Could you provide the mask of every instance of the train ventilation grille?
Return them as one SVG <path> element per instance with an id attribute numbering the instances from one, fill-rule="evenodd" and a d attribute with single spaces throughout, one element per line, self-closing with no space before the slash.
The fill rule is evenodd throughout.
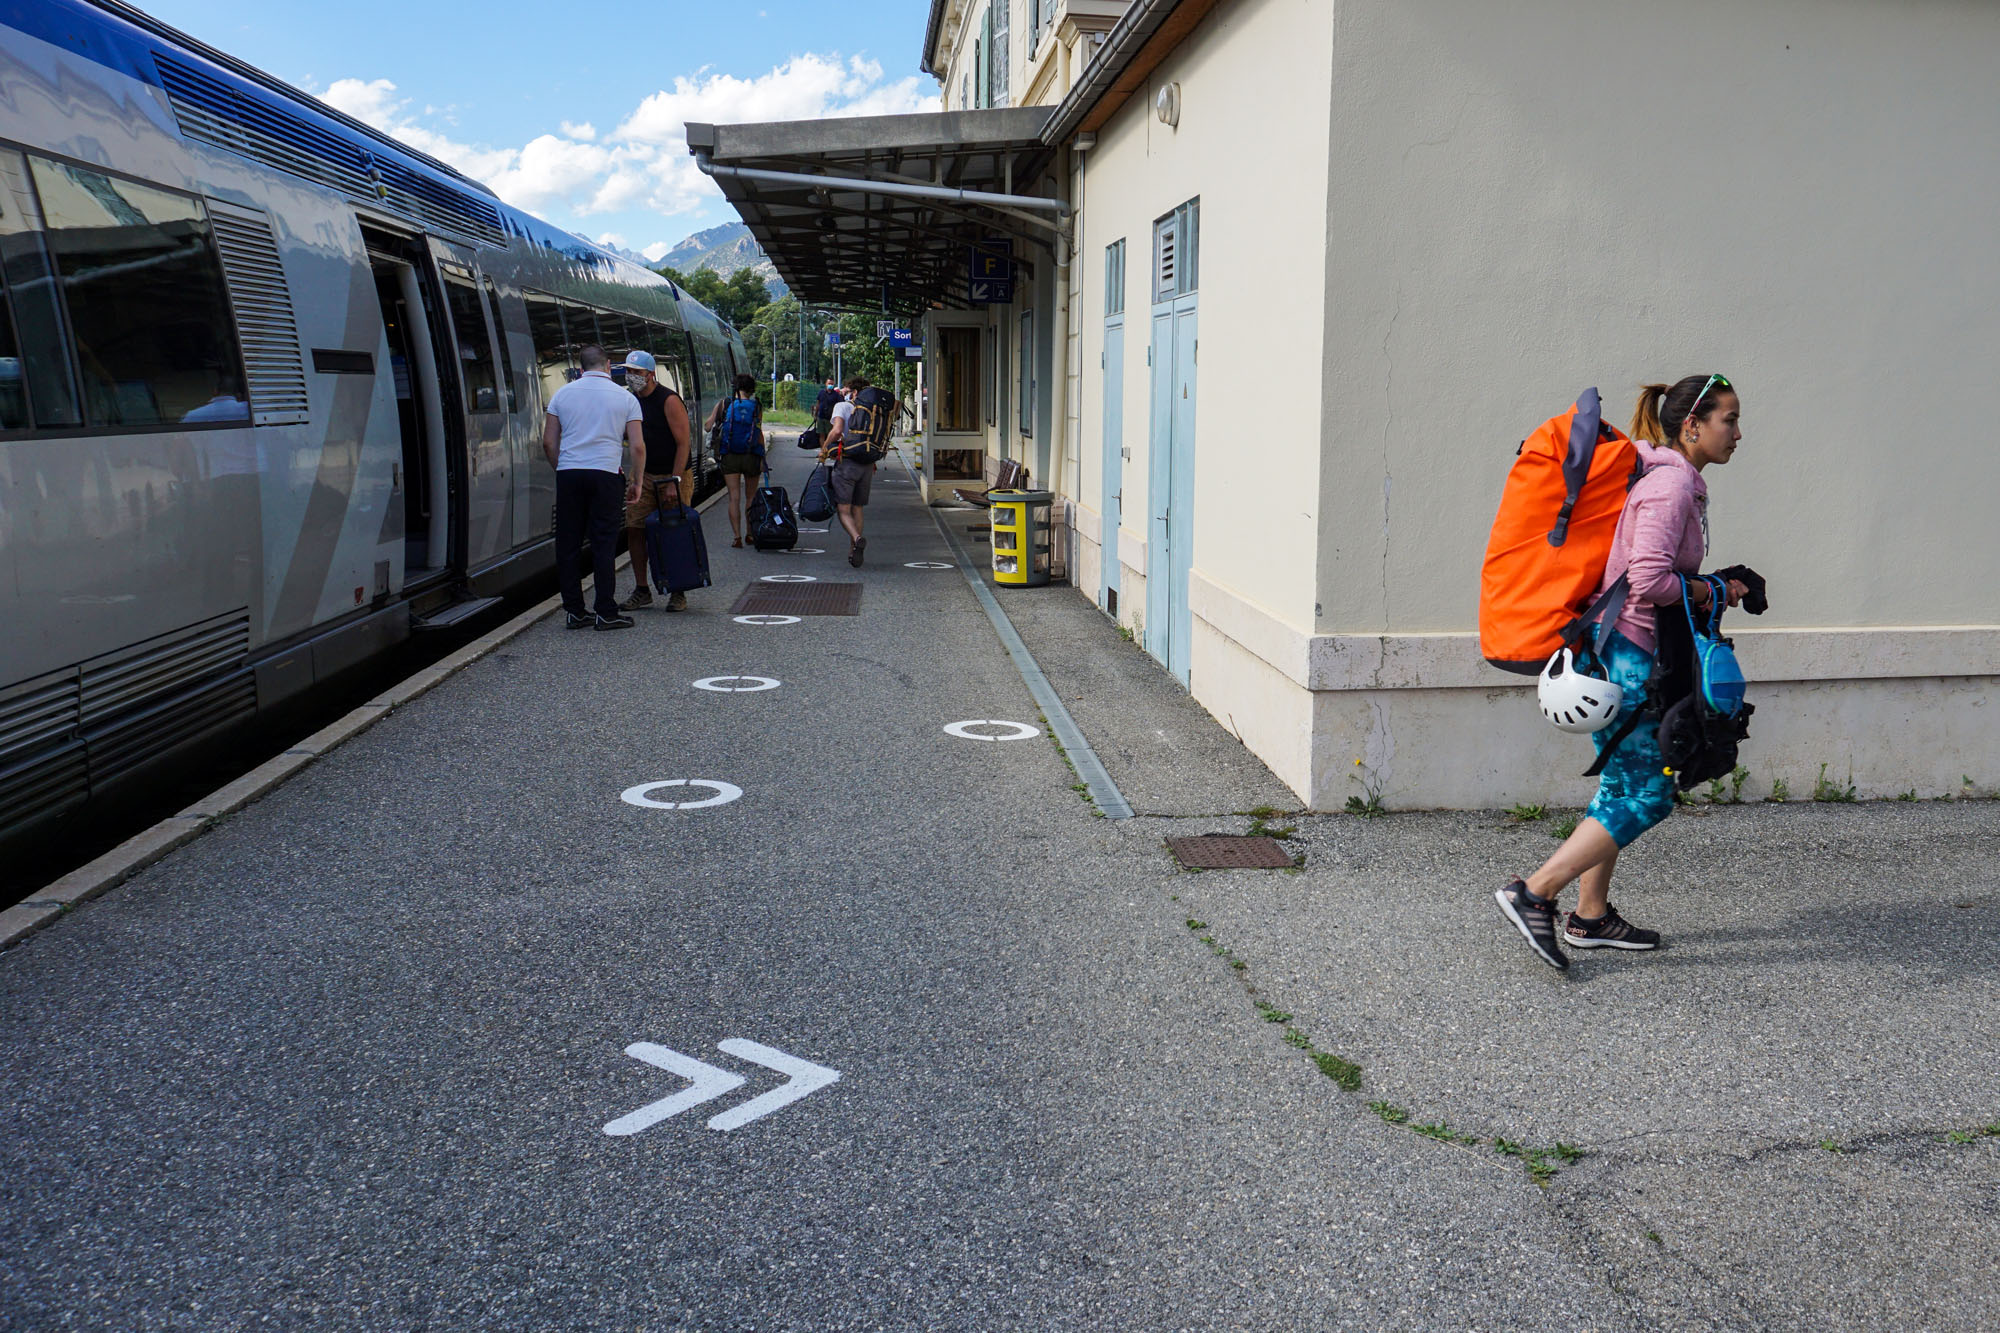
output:
<path id="1" fill-rule="evenodd" d="M 207 203 L 228 282 L 244 357 L 253 419 L 257 425 L 296 423 L 308 421 L 307 385 L 291 299 L 266 213 L 210 199 Z"/>
<path id="2" fill-rule="evenodd" d="M 242 94 L 234 87 L 166 55 L 155 52 L 155 65 L 183 135 L 335 189 L 358 201 L 399 212 L 435 230 L 505 248 L 509 242 L 497 208 L 488 201 L 370 153 L 309 120 Z"/>
<path id="3" fill-rule="evenodd" d="M 83 663 L 81 669 L 80 721 L 86 729 L 115 714 L 208 677 L 245 665 L 250 641 L 248 611 L 238 611 L 165 634 Z"/>
<path id="4" fill-rule="evenodd" d="M 20 683 L 0 692 L 0 769 L 6 768 L 18 752 L 42 748 L 75 729 L 78 721 L 80 694 L 78 669 L 73 667 Z"/>

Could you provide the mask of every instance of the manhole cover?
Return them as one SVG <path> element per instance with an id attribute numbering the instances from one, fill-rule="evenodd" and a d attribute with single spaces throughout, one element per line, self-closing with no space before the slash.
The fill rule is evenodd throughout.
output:
<path id="1" fill-rule="evenodd" d="M 1293 864 L 1291 857 L 1274 838 L 1262 836 L 1205 835 L 1165 839 L 1169 849 L 1184 867 L 1192 869 L 1250 868 L 1288 868 Z"/>
<path id="2" fill-rule="evenodd" d="M 863 585 L 857 582 L 765 583 L 760 581 L 749 584 L 730 609 L 732 615 L 753 614 L 772 614 L 806 616 L 851 616 L 858 615 Z"/>

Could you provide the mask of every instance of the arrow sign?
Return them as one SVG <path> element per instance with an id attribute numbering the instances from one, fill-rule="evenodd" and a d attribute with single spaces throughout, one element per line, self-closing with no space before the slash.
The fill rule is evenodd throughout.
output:
<path id="1" fill-rule="evenodd" d="M 727 1131 L 751 1122 L 838 1080 L 839 1071 L 794 1057 L 777 1049 L 744 1039 L 727 1039 L 717 1044 L 724 1052 L 788 1075 L 788 1083 L 711 1118 L 707 1126 L 713 1130 Z"/>
<path id="2" fill-rule="evenodd" d="M 663 1120 L 729 1092 L 746 1081 L 743 1077 L 684 1055 L 669 1048 L 646 1042 L 635 1042 L 624 1049 L 627 1055 L 689 1080 L 691 1085 L 680 1092 L 642 1107 L 604 1126 L 603 1133 L 612 1136 L 627 1136 L 636 1134 Z"/>
<path id="3" fill-rule="evenodd" d="M 743 1077 L 651 1042 L 636 1042 L 625 1048 L 625 1054 L 689 1080 L 690 1086 L 670 1096 L 640 1108 L 603 1126 L 607 1136 L 628 1136 L 734 1090 L 746 1081 Z M 744 1039 L 728 1039 L 719 1043 L 719 1049 L 729 1054 L 787 1075 L 787 1083 L 709 1119 L 708 1128 L 725 1132 L 757 1120 L 838 1080 L 841 1072 L 790 1055 L 775 1048 Z"/>

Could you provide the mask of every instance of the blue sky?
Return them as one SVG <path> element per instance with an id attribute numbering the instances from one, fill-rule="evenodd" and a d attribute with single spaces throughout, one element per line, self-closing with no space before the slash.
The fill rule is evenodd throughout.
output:
<path id="1" fill-rule="evenodd" d="M 688 121 L 756 121 L 935 109 L 937 84 L 917 71 L 927 0 L 829 0 L 590 6 L 591 22 L 553 22 L 552 15 L 585 12 L 581 6 L 399 0 L 138 0 L 158 18 L 317 95 L 488 183 L 509 201 L 579 234 L 655 255 L 692 232 L 736 217 L 688 157 L 681 127 Z"/>

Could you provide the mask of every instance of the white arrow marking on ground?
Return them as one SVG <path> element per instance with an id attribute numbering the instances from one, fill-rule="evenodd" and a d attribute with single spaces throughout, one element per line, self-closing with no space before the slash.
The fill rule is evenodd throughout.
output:
<path id="1" fill-rule="evenodd" d="M 669 1048 L 646 1042 L 635 1042 L 624 1049 L 627 1055 L 689 1080 L 691 1085 L 682 1091 L 642 1107 L 605 1125 L 602 1132 L 610 1136 L 630 1136 L 690 1108 L 718 1097 L 740 1086 L 746 1081 L 744 1077 L 691 1058 Z"/>
<path id="2" fill-rule="evenodd" d="M 717 1046 L 726 1053 L 786 1074 L 790 1080 L 785 1084 L 711 1118 L 707 1123 L 711 1130 L 728 1131 L 765 1116 L 838 1080 L 841 1076 L 839 1071 L 798 1058 L 776 1049 L 750 1040 L 733 1038 L 720 1041 Z"/>

